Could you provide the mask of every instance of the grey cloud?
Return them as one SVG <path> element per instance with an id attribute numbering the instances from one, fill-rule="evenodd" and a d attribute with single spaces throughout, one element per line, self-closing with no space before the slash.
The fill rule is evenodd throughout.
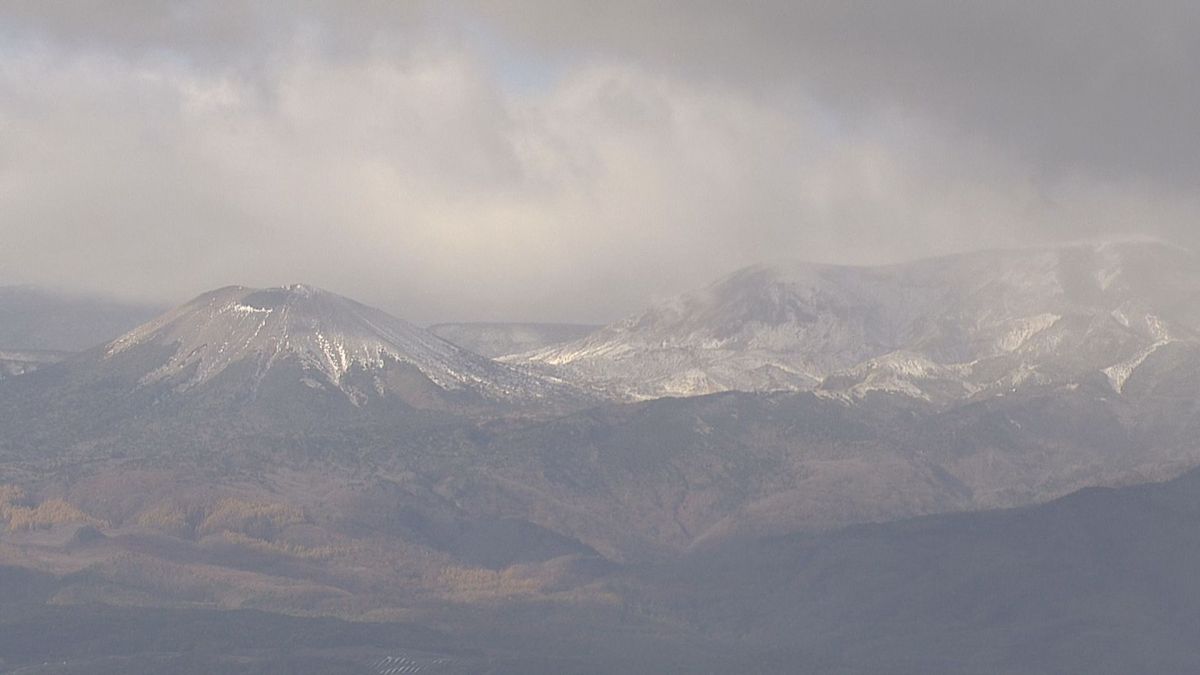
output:
<path id="1" fill-rule="evenodd" d="M 1139 10 L 1104 4 L 927 3 L 305 3 L 11 3 L 0 13 L 0 188 L 0 280 L 83 287 L 156 300 L 175 300 L 224 284 L 316 283 L 423 321 L 473 319 L 607 320 L 751 262 L 779 257 L 872 263 L 966 249 L 1114 234 L 1160 234 L 1194 247 L 1200 204 L 1189 187 L 1200 173 L 1195 90 L 1185 80 L 1200 62 L 1186 26 L 1196 9 L 1164 2 Z"/>
<path id="2" fill-rule="evenodd" d="M 663 2 L 560 3 L 481 4 L 523 40 L 547 50 L 617 55 L 641 62 L 653 62 L 697 78 L 717 78 L 762 90 L 795 85 L 835 104 L 844 115 L 867 114 L 881 106 L 894 105 L 928 113 L 971 132 L 987 133 L 1051 170 L 1092 169 L 1112 174 L 1147 173 L 1158 179 L 1195 179 L 1200 173 L 1200 137 L 1194 125 L 1200 110 L 1200 89 L 1193 85 L 1200 59 L 1200 4 L 1170 0 L 1153 3 L 1069 0 L 1051 3 L 1004 0 L 998 2 L 913 0 L 897 2 L 762 1 L 747 3 Z"/>
<path id="3" fill-rule="evenodd" d="M 238 64 L 262 65 L 272 51 L 304 38 L 332 53 L 357 51 L 378 41 L 397 42 L 411 35 L 436 17 L 435 5 L 417 0 L 400 3 L 371 0 L 349 4 L 326 0 L 298 3 L 275 0 L 261 0 L 253 2 L 205 2 L 201 0 L 134 0 L 118 3 L 90 0 L 70 2 L 41 2 L 37 0 L 13 0 L 4 5 L 1 29 L 12 38 L 32 38 L 75 50 L 89 50 L 132 58 L 167 56 L 201 66 Z"/>

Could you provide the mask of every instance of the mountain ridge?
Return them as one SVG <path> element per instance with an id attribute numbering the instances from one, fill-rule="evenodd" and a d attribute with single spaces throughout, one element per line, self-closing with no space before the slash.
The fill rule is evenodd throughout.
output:
<path id="1" fill-rule="evenodd" d="M 664 301 L 577 341 L 504 358 L 633 399 L 691 395 L 729 391 L 814 390 L 853 399 L 880 388 L 936 401 L 961 400 L 1023 386 L 1069 383 L 1092 372 L 1106 372 L 1116 391 L 1149 353 L 1166 343 L 1195 341 L 1200 335 L 1200 316 L 1195 301 L 1200 295 L 1200 261 L 1193 252 L 1163 243 L 1139 241 L 966 253 L 892 265 L 864 267 L 796 262 L 755 265 L 736 272 L 708 286 Z"/>

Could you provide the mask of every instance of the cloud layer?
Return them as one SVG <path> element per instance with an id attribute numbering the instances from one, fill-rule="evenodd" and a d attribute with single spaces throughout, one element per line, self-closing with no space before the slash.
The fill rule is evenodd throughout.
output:
<path id="1" fill-rule="evenodd" d="M 1195 180 L 1200 177 L 1199 93 L 1188 81 L 1200 66 L 1197 42 L 1185 32 L 1192 6 L 1157 3 L 1151 12 L 1059 3 L 1053 11 L 1016 3 L 759 3 L 735 12 L 731 3 L 511 3 L 315 5 L 299 14 L 283 3 L 147 3 L 120 15 L 102 4 L 74 3 L 56 11 L 34 2 L 0 11 L 0 280 L 77 287 L 169 302 L 227 283 L 276 284 L 303 281 L 329 287 L 419 321 L 469 319 L 608 321 L 662 295 L 698 285 L 742 265 L 782 256 L 869 264 L 966 249 L 1113 235 L 1156 235 L 1197 246 Z"/>

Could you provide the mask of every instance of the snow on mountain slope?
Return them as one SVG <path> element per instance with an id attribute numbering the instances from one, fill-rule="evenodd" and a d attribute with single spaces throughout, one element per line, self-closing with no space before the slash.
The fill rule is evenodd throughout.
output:
<path id="1" fill-rule="evenodd" d="M 1194 341 L 1200 330 L 1200 260 L 1191 252 L 1156 242 L 1122 242 L 1035 249 L 978 252 L 881 267 L 855 267 L 789 262 L 746 268 L 706 288 L 680 296 L 576 341 L 507 358 L 507 362 L 528 364 L 632 398 L 697 395 L 729 390 L 819 390 L 830 395 L 860 396 L 872 390 L 900 391 L 924 399 L 954 399 L 1026 386 L 1061 383 L 1095 372 L 1105 372 L 1117 390 L 1150 350 L 1173 341 Z"/>
<path id="2" fill-rule="evenodd" d="M 178 392 L 196 388 L 236 368 L 250 373 L 249 388 L 257 387 L 277 366 L 298 367 L 305 385 L 340 390 L 356 402 L 375 394 L 385 395 L 394 384 L 388 373 L 409 366 L 444 392 L 467 394 L 494 401 L 526 401 L 561 392 L 563 387 L 551 381 L 492 361 L 451 344 L 418 327 L 344 297 L 304 285 L 259 289 L 236 286 L 214 290 L 141 326 L 104 347 L 102 360 L 113 360 L 140 348 L 166 349 L 167 357 L 149 365 L 139 384 L 168 383 Z M 371 386 L 361 387 L 361 377 L 367 377 Z"/>

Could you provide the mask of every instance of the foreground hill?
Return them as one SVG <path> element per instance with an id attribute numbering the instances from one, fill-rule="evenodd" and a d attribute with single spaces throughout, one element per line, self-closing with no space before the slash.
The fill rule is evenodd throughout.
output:
<path id="1" fill-rule="evenodd" d="M 528 576 L 531 569 L 491 576 L 443 571 L 443 579 L 459 586 L 451 596 L 411 596 L 400 612 L 404 623 L 379 623 L 383 611 L 349 623 L 248 611 L 213 612 L 207 593 L 225 593 L 257 606 L 274 594 L 323 592 L 338 602 L 323 613 L 351 614 L 359 605 L 346 594 L 396 594 L 379 576 L 389 566 L 320 570 L 320 554 L 277 545 L 235 554 L 236 537 L 206 545 L 185 576 L 180 546 L 155 565 L 145 561 L 146 552 L 167 546 L 128 533 L 102 538 L 54 529 L 0 537 L 0 659 L 15 672 L 61 673 L 80 672 L 375 672 L 404 658 L 431 673 L 490 672 L 558 673 L 667 672 L 852 673 L 1192 673 L 1200 669 L 1200 588 L 1194 571 L 1200 563 L 1200 471 L 1167 483 L 1085 490 L 1044 505 L 1013 510 L 960 514 L 738 542 L 656 565 L 635 565 L 582 574 L 577 556 L 561 558 L 557 579 Z M 13 537 L 34 537 L 26 552 L 68 550 L 93 560 L 76 573 L 38 574 L 3 565 L 11 556 Z M 113 576 L 111 560 L 143 559 L 137 573 Z M 274 585 L 248 586 L 248 578 L 274 579 Z M 122 598 L 123 608 L 93 604 Z M 49 626 L 63 639 L 47 639 Z"/>
<path id="2" fill-rule="evenodd" d="M 1200 644 L 1191 638 L 1200 630 L 1200 582 L 1193 571 L 1200 562 L 1200 470 L 1172 481 L 1117 489 L 1087 489 L 1042 506 L 1015 510 L 940 516 L 874 526 L 863 526 L 823 535 L 801 535 L 763 540 L 691 557 L 687 562 L 644 574 L 625 591 L 655 611 L 664 611 L 713 635 L 756 645 L 795 672 L 830 673 L 1127 673 L 1131 672 L 1188 673 L 1200 671 Z"/>
<path id="3" fill-rule="evenodd" d="M 689 396 L 722 391 L 819 390 L 838 396 L 859 397 L 870 391 L 891 391 L 938 402 L 993 395 L 1025 387 L 1070 383 L 1091 373 L 1102 373 L 1117 392 L 1147 357 L 1166 344 L 1195 342 L 1200 328 L 1200 260 L 1192 252 L 1159 243 L 1129 242 L 1039 249 L 981 252 L 881 267 L 855 267 L 788 262 L 747 268 L 704 289 L 682 295 L 576 341 L 507 358 L 512 363 L 525 363 L 629 397 Z"/>

